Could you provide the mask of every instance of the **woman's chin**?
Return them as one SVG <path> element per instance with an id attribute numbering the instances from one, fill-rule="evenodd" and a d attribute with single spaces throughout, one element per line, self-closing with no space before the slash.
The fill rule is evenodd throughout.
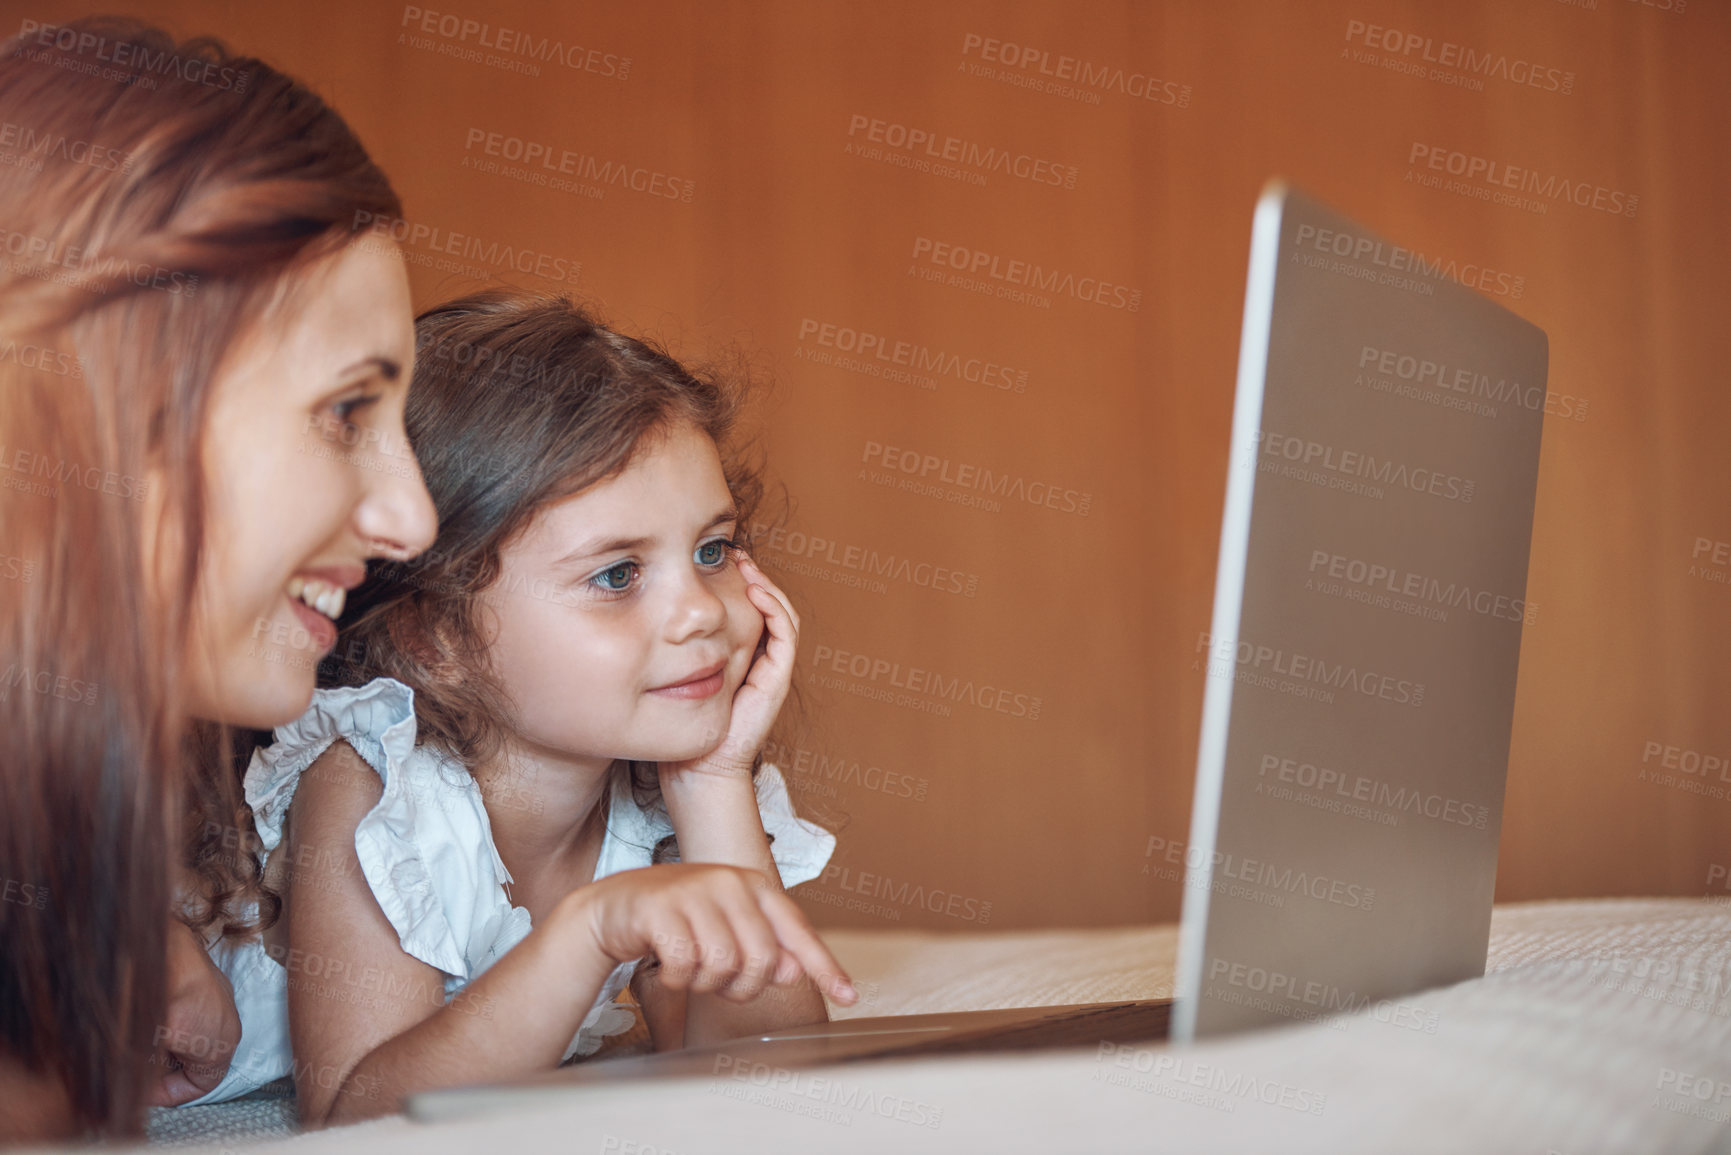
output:
<path id="1" fill-rule="evenodd" d="M 191 710 L 194 716 L 243 728 L 268 730 L 293 721 L 305 713 L 311 702 L 316 683 L 316 669 L 312 667 L 302 669 L 284 664 L 261 672 L 249 661 L 250 676 L 230 678 L 223 690 Z"/>

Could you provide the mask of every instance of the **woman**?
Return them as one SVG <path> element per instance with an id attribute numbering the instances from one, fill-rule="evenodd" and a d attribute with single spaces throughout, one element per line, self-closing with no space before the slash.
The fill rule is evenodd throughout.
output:
<path id="1" fill-rule="evenodd" d="M 202 950 L 206 936 L 247 934 L 255 908 L 269 921 L 229 758 L 229 727 L 266 728 L 296 718 L 311 700 L 316 664 L 335 639 L 334 619 L 369 557 L 410 558 L 433 539 L 435 516 L 401 426 L 415 343 L 406 274 L 394 245 L 356 242 L 356 222 L 401 215 L 398 198 L 342 119 L 293 79 L 206 39 L 180 43 L 140 23 L 102 18 L 27 29 L 0 48 L 0 464 L 0 722 L 7 735 L 0 808 L 0 1138 L 138 1132 L 145 1104 L 188 1101 L 219 1080 L 240 1033 L 225 982 Z"/>

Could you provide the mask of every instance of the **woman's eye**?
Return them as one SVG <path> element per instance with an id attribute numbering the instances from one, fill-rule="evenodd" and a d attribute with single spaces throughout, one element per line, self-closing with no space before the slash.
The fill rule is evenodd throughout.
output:
<path id="1" fill-rule="evenodd" d="M 351 416 L 378 400 L 378 394 L 350 398 L 333 403 L 330 408 L 339 421 L 346 426 L 352 426 Z"/>
<path id="2" fill-rule="evenodd" d="M 631 580 L 636 570 L 636 564 L 632 562 L 622 562 L 596 575 L 591 579 L 593 583 L 606 592 L 624 592 L 630 588 Z M 619 577 L 622 584 L 616 584 L 611 579 Z"/>

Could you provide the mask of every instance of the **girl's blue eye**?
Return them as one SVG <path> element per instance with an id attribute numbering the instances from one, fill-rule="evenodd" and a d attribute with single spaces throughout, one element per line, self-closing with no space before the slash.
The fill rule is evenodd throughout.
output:
<path id="1" fill-rule="evenodd" d="M 607 592 L 624 592 L 630 588 L 630 582 L 637 568 L 636 563 L 632 562 L 622 562 L 597 575 L 591 580 L 601 589 Z M 609 577 L 623 573 L 625 585 L 615 585 L 608 581 Z"/>
<path id="2" fill-rule="evenodd" d="M 699 564 L 713 568 L 724 564 L 731 552 L 738 548 L 737 543 L 730 539 L 718 539 L 702 544 L 697 550 Z"/>
<path id="3" fill-rule="evenodd" d="M 628 593 L 640 571 L 639 563 L 632 561 L 623 561 L 589 578 L 590 585 L 606 594 L 621 594 Z M 701 544 L 693 556 L 698 564 L 709 570 L 719 570 L 727 561 L 732 552 L 740 548 L 737 542 L 731 539 L 717 539 Z"/>

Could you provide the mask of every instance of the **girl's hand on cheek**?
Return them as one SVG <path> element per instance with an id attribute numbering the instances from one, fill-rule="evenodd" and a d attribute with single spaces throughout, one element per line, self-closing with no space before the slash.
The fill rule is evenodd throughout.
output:
<path id="1" fill-rule="evenodd" d="M 728 731 L 716 748 L 698 759 L 658 764 L 664 786 L 670 777 L 693 772 L 730 777 L 749 777 L 753 760 L 765 741 L 791 686 L 800 620 L 786 595 L 744 554 L 737 563 L 747 583 L 747 597 L 763 616 L 766 630 L 752 665 L 733 699 Z"/>

